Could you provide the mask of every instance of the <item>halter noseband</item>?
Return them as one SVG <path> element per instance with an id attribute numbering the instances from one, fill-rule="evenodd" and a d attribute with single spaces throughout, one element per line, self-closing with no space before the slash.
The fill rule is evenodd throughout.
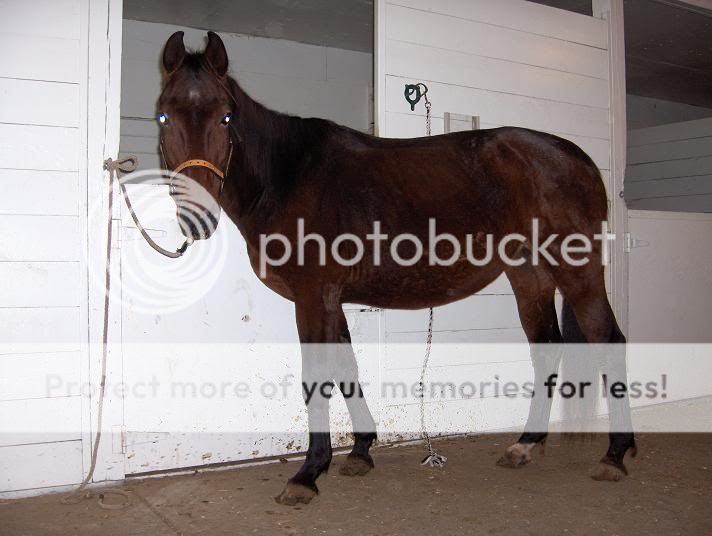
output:
<path id="1" fill-rule="evenodd" d="M 202 167 L 211 171 L 220 180 L 219 197 L 222 193 L 225 177 L 229 169 L 233 151 L 233 147 L 232 136 L 229 139 L 229 152 L 225 166 L 225 171 L 223 171 L 210 161 L 202 159 L 188 159 L 177 166 L 172 170 L 169 181 L 169 187 L 172 187 L 173 180 L 176 176 L 187 168 Z M 170 168 L 164 152 L 162 136 L 159 142 L 159 147 L 162 159 L 165 167 Z"/>

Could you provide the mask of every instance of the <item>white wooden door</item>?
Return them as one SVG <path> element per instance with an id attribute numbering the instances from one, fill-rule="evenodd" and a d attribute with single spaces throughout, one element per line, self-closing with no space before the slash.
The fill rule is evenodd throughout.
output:
<path id="1" fill-rule="evenodd" d="M 630 215 L 629 230 L 630 234 L 629 291 L 629 341 L 636 343 L 712 343 L 711 321 L 712 315 L 712 272 L 709 268 L 712 261 L 712 251 L 709 246 L 712 241 L 712 214 L 703 214 L 631 210 Z"/>
<path id="2" fill-rule="evenodd" d="M 712 341 L 709 327 L 712 314 L 712 279 L 708 267 L 712 261 L 712 253 L 708 247 L 712 233 L 712 188 L 709 181 L 712 171 L 712 119 L 702 119 L 633 130 L 628 133 L 628 155 L 625 195 L 630 211 L 628 246 L 629 254 L 629 297 L 630 337 L 631 342 L 670 343 L 699 343 Z"/>
<path id="3" fill-rule="evenodd" d="M 426 135 L 423 102 L 413 112 L 404 98 L 404 85 L 425 82 L 432 105 L 432 134 L 442 134 L 445 113 L 479 116 L 480 128 L 520 126 L 552 133 L 571 140 L 587 152 L 599 167 L 610 192 L 611 138 L 609 20 L 589 17 L 520 0 L 491 1 L 487 0 L 379 0 L 376 9 L 376 114 L 378 135 L 389 137 L 412 137 Z M 525 342 L 511 288 L 503 276 L 476 296 L 435 310 L 434 348 L 430 366 L 433 381 L 466 379 L 476 381 L 523 381 L 531 372 L 526 344 L 507 354 L 506 363 L 493 364 L 499 358 L 488 354 L 484 346 L 474 347 L 468 343 Z M 437 423 L 439 432 L 473 432 L 522 425 L 529 402 L 520 398 L 510 404 L 496 406 L 492 397 L 470 400 L 457 397 L 429 402 L 428 421 Z M 418 380 L 426 335 L 427 311 L 388 311 L 384 313 L 385 349 L 381 375 L 384 381 Z M 402 437 L 417 436 L 419 412 L 416 400 L 385 402 L 381 412 L 381 434 Z"/>

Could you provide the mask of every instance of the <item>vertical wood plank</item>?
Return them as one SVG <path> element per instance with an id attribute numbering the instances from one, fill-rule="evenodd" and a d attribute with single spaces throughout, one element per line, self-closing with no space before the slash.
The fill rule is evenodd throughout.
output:
<path id="1" fill-rule="evenodd" d="M 626 333 L 628 328 L 628 259 L 625 249 L 625 237 L 628 230 L 628 211 L 622 195 L 626 165 L 627 147 L 625 58 L 624 8 L 622 0 L 593 0 L 593 15 L 607 21 L 609 29 L 610 107 L 611 172 L 611 207 L 609 217 L 612 230 L 616 236 L 612 249 L 610 270 L 611 274 L 610 283 L 614 313 L 623 332 Z"/>

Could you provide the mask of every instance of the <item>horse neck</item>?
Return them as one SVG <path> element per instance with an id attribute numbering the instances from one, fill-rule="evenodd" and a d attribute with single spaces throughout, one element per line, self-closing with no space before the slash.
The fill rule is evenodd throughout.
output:
<path id="1" fill-rule="evenodd" d="M 234 152 L 225 182 L 226 198 L 223 207 L 234 222 L 245 232 L 244 227 L 252 223 L 258 226 L 264 225 L 275 210 L 279 208 L 282 195 L 289 187 L 298 168 L 304 142 L 304 120 L 273 111 L 260 104 L 247 95 L 234 80 L 230 79 L 230 90 L 236 102 L 233 136 Z M 258 233 L 264 229 L 249 229 Z"/>

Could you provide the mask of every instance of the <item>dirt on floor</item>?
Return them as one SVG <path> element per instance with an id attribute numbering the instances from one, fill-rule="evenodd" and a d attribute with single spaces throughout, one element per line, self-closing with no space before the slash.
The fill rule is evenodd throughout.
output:
<path id="1" fill-rule="evenodd" d="M 423 445 L 374 450 L 376 469 L 364 477 L 339 476 L 338 467 L 346 457 L 335 456 L 331 471 L 319 479 L 321 494 L 308 505 L 286 507 L 273 502 L 287 478 L 297 470 L 298 461 L 125 482 L 124 489 L 131 490 L 131 505 L 122 511 L 102 511 L 93 499 L 71 507 L 59 503 L 60 495 L 0 502 L 0 535 L 193 535 L 285 535 L 320 534 L 397 535 L 428 534 L 467 535 L 471 534 L 532 535 L 621 534 L 712 535 L 712 434 L 651 434 L 638 436 L 638 458 L 626 461 L 631 475 L 619 482 L 597 482 L 588 477 L 608 445 L 606 435 L 596 436 L 587 442 L 572 443 L 554 435 L 549 438 L 545 456 L 535 454 L 533 463 L 521 469 L 505 469 L 494 465 L 504 448 L 517 438 L 512 435 L 494 435 L 438 441 L 435 448 L 449 458 L 445 469 L 420 467 Z"/>

